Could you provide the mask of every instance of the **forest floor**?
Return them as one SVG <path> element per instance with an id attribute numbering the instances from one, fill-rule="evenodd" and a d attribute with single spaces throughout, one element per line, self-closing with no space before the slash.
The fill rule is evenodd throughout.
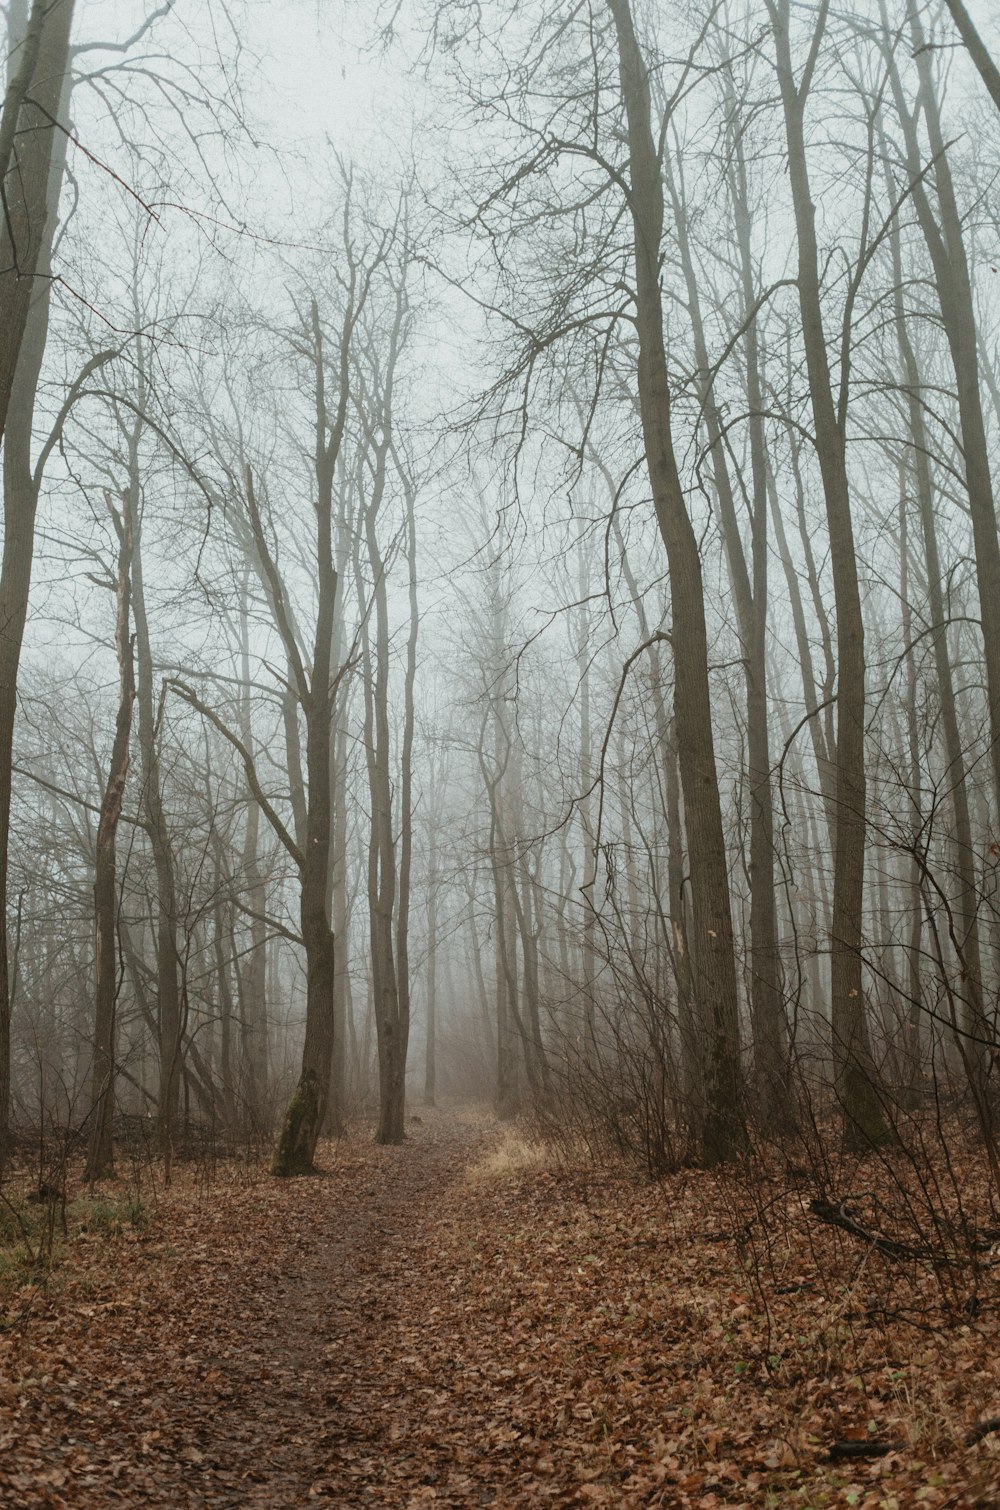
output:
<path id="1" fill-rule="evenodd" d="M 47 1228 L 19 1213 L 0 1273 L 0 1503 L 28 1507 L 482 1506 L 546 1505 L 879 1507 L 1000 1505 L 1000 1446 L 991 1432 L 967 1446 L 968 1432 L 1000 1410 L 999 1292 L 989 1255 L 971 1268 L 956 1248 L 934 1262 L 887 1251 L 812 1216 L 801 1172 L 784 1168 L 770 1178 L 689 1170 L 649 1184 L 556 1155 L 470 1111 L 420 1112 L 403 1147 L 383 1149 L 360 1137 L 325 1146 L 317 1178 L 281 1183 L 249 1164 L 184 1167 L 168 1190 L 136 1172 L 91 1196 L 70 1189 L 65 1237 L 58 1212 L 49 1267 L 40 1273 Z"/>

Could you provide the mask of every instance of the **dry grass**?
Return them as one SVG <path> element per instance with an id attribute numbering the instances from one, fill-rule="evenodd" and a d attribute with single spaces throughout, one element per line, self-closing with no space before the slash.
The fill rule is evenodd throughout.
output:
<path id="1" fill-rule="evenodd" d="M 465 1168 L 465 1182 L 475 1185 L 509 1181 L 523 1174 L 540 1172 L 554 1167 L 559 1162 L 556 1150 L 552 1146 L 521 1129 L 506 1127 L 501 1129 L 495 1142 L 482 1156 Z"/>

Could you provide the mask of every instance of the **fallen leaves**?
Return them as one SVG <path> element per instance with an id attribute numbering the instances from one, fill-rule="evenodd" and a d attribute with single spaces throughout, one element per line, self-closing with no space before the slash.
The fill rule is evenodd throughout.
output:
<path id="1" fill-rule="evenodd" d="M 935 1276 L 810 1220 L 807 1192 L 768 1205 L 767 1253 L 748 1245 L 746 1207 L 760 1197 L 732 1176 L 685 1171 L 655 1187 L 584 1167 L 555 1167 L 535 1150 L 508 1159 L 481 1118 L 430 1115 L 402 1149 L 348 1141 L 327 1152 L 328 1173 L 314 1180 L 278 1183 L 263 1176 L 210 1184 L 192 1174 L 158 1195 L 150 1220 L 71 1242 L 51 1288 L 15 1305 L 0 1341 L 0 1501 L 29 1507 L 378 1505 L 388 1507 L 508 1505 L 757 1506 L 953 1507 L 995 1503 L 1000 1454 L 988 1432 L 968 1448 L 964 1437 L 998 1405 L 996 1296 L 991 1272 L 980 1276 L 976 1317 L 946 1330 Z M 896 1310 L 924 1316 L 925 1330 L 865 1312 L 866 1296 L 886 1312 L 889 1295 Z"/>

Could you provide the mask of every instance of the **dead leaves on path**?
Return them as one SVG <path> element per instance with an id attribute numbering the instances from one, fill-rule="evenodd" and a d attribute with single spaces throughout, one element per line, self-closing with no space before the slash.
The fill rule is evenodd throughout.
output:
<path id="1" fill-rule="evenodd" d="M 17 1291 L 0 1346 L 0 1502 L 31 1506 L 177 1505 L 569 1505 L 946 1507 L 1000 1503 L 1000 1452 L 989 1434 L 968 1447 L 965 1436 L 1000 1407 L 997 1289 L 992 1269 L 977 1276 L 976 1311 L 966 1317 L 947 1306 L 940 1277 L 809 1219 L 809 1190 L 788 1189 L 768 1207 L 766 1242 L 747 1218 L 761 1198 L 733 1177 L 688 1171 L 653 1187 L 586 1169 L 496 1166 L 489 1177 L 465 1181 L 462 1167 L 483 1153 L 480 1126 L 433 1118 L 401 1150 L 342 1143 L 323 1179 L 279 1183 L 261 1175 L 208 1185 L 191 1174 L 158 1199 L 147 1226 L 74 1238 L 48 1290 Z M 856 1455 L 876 1443 L 888 1449 L 880 1457 Z"/>

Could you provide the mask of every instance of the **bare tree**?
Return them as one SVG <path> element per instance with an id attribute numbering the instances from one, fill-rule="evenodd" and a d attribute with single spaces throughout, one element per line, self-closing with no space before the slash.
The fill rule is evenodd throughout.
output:
<path id="1" fill-rule="evenodd" d="M 383 352 L 370 330 L 367 348 L 358 354 L 359 378 L 355 399 L 363 441 L 358 464 L 365 562 L 370 578 L 366 584 L 358 543 L 355 561 L 364 692 L 364 735 L 371 818 L 367 859 L 367 882 L 373 1001 L 379 1065 L 379 1116 L 376 1138 L 379 1143 L 402 1143 L 405 1129 L 405 1073 L 409 1033 L 408 925 L 412 831 L 411 761 L 413 732 L 413 687 L 417 634 L 415 537 L 412 524 L 413 495 L 404 473 L 405 512 L 403 525 L 410 568 L 408 599 L 410 625 L 407 643 L 398 812 L 399 848 L 394 823 L 393 768 L 389 692 L 391 648 L 387 578 L 394 545 L 385 549 L 378 530 L 398 455 L 394 445 L 397 370 L 409 327 L 404 265 L 395 277 L 388 314 L 388 335 Z M 373 612 L 370 617 L 365 598 L 370 589 Z"/>
<path id="2" fill-rule="evenodd" d="M 93 1181 L 111 1175 L 114 1166 L 113 1125 L 116 1050 L 115 1013 L 118 982 L 116 840 L 128 770 L 133 707 L 136 693 L 130 615 L 132 537 L 129 511 L 118 513 L 109 493 L 106 501 L 119 543 L 116 601 L 115 643 L 119 672 L 119 703 L 113 742 L 97 831 L 94 893 L 96 933 L 94 1054 L 90 1102 L 91 1127 L 88 1160 L 88 1177 Z"/>
<path id="3" fill-rule="evenodd" d="M 639 344 L 637 382 L 645 452 L 655 511 L 669 566 L 674 657 L 674 710 L 690 864 L 696 983 L 706 1022 L 704 1156 L 710 1163 L 733 1156 L 743 1141 L 743 1118 L 737 982 L 726 851 L 714 744 L 703 583 L 697 540 L 687 509 L 673 446 L 670 390 L 664 341 L 661 283 L 664 197 L 657 138 L 653 128 L 648 67 L 638 44 L 629 0 L 608 0 L 616 31 L 629 153 L 628 207 L 633 227 L 636 316 Z"/>
<path id="4" fill-rule="evenodd" d="M 971 18 L 963 0 L 944 0 L 967 49 L 988 90 L 995 105 L 1000 111 L 1000 73 Z"/>
<path id="5" fill-rule="evenodd" d="M 7 884 L 16 691 L 31 576 L 39 478 L 30 465 L 31 422 L 48 327 L 50 261 L 65 160 L 65 138 L 58 129 L 60 106 L 66 95 L 73 0 L 34 0 L 30 18 L 20 5 L 9 13 L 10 58 L 12 71 L 0 124 L 0 169 L 3 173 L 4 214 L 0 228 L 0 435 L 4 435 L 4 538 L 0 585 L 0 1166 L 5 1159 L 10 1112 L 10 996 L 7 927 Z M 8 421 L 12 400 L 15 406 L 16 432 L 12 438 Z"/>
<path id="6" fill-rule="evenodd" d="M 819 257 L 805 140 L 805 112 L 829 9 L 827 0 L 822 0 L 802 74 L 796 83 L 792 62 L 788 0 L 766 0 L 775 38 L 778 77 L 783 105 L 798 256 L 798 291 L 816 445 L 826 504 L 836 608 L 837 644 L 837 697 L 835 859 L 832 927 L 832 1023 L 837 1089 L 849 1141 L 862 1144 L 886 1138 L 871 1059 L 862 978 L 862 921 L 866 816 L 865 731 L 866 672 L 864 635 L 846 454 L 846 372 L 842 378 L 839 410 L 834 400 L 822 306 Z M 865 268 L 862 254 L 857 275 Z"/>

